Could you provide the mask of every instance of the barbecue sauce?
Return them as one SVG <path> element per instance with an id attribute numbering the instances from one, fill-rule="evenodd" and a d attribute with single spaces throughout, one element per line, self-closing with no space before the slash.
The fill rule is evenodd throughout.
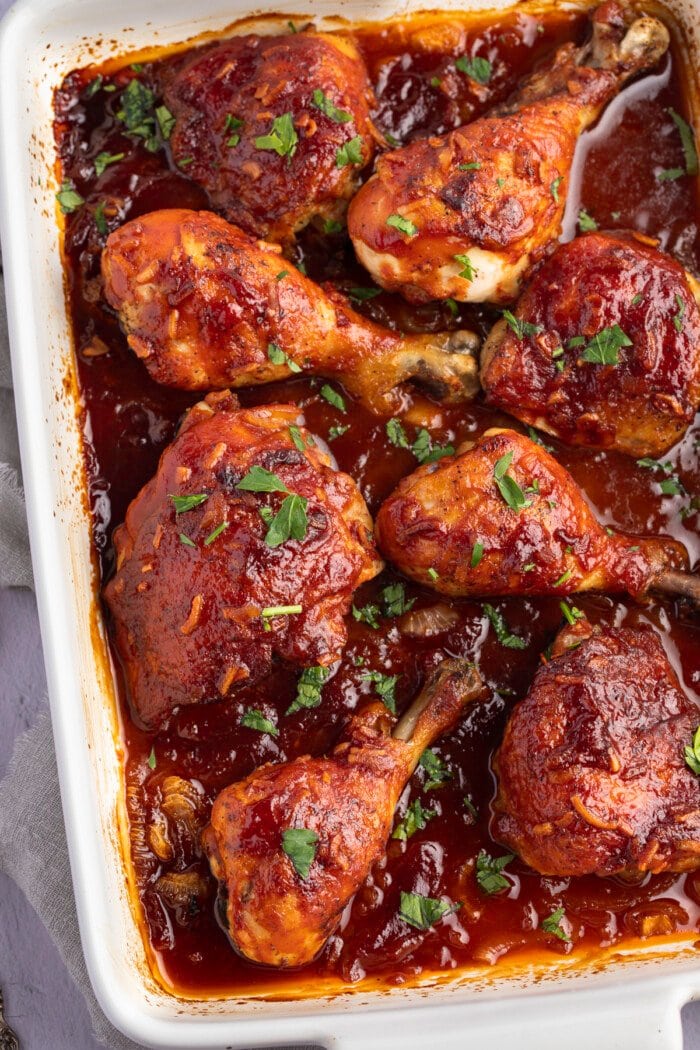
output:
<path id="1" fill-rule="evenodd" d="M 543 654 L 563 622 L 558 600 L 512 598 L 495 602 L 510 630 L 528 642 L 523 651 L 500 645 L 478 601 L 444 599 L 405 580 L 410 612 L 377 618 L 377 626 L 348 617 L 349 642 L 343 659 L 323 689 L 321 706 L 284 715 L 296 693 L 296 673 L 280 667 L 270 678 L 213 704 L 183 708 L 160 733 L 145 733 L 133 720 L 122 688 L 120 700 L 133 863 L 148 941 L 163 982 L 184 996 L 259 993 L 280 998 L 317 992 L 324 981 L 402 984 L 426 973 L 548 959 L 572 952 L 589 959 L 605 949 L 624 949 L 639 937 L 697 931 L 700 920 L 700 874 L 662 875 L 631 883 L 618 879 L 540 877 L 514 858 L 504 869 L 510 888 L 488 897 L 477 885 L 474 864 L 481 849 L 498 858 L 507 852 L 489 836 L 489 806 L 495 790 L 490 762 L 512 705 L 525 694 Z M 166 777 L 176 775 L 196 782 L 198 817 L 204 820 L 216 792 L 261 764 L 331 749 L 349 714 L 373 695 L 368 670 L 399 676 L 395 695 L 400 714 L 429 672 L 447 654 L 478 661 L 491 695 L 433 748 L 450 772 L 444 785 L 426 790 L 427 773 L 419 769 L 402 796 L 396 821 L 416 797 L 436 815 L 405 842 L 393 838 L 318 960 L 301 974 L 269 973 L 238 958 L 217 921 L 214 882 L 186 820 L 171 836 L 173 855 L 159 860 L 153 828 L 162 823 Z M 183 413 L 200 396 L 156 385 L 132 352 L 100 293 L 99 258 L 108 231 L 141 214 L 164 207 L 208 208 L 207 194 L 174 165 L 166 142 L 125 135 L 119 116 L 121 93 L 135 77 L 151 89 L 158 105 L 163 85 L 190 52 L 183 49 L 142 65 L 116 62 L 70 74 L 55 96 L 61 175 L 86 202 L 67 215 L 64 252 L 80 388 L 84 404 L 85 468 L 101 579 L 113 573 L 111 534 L 143 484 L 150 478 Z M 507 97 L 521 78 L 563 42 L 585 40 L 588 17 L 578 10 L 533 15 L 525 8 L 498 16 L 436 15 L 360 27 L 356 33 L 377 97 L 376 124 L 398 144 L 460 126 Z M 656 172 L 684 166 L 682 143 L 668 109 L 689 117 L 679 55 L 672 50 L 657 70 L 622 91 L 597 127 L 581 136 L 563 236 L 576 235 L 581 209 L 602 229 L 635 229 L 655 238 L 689 270 L 700 273 L 700 240 L 694 179 L 658 180 Z M 678 494 L 664 494 L 658 484 L 666 475 L 616 453 L 574 448 L 546 439 L 606 524 L 631 532 L 674 536 L 687 545 L 692 565 L 698 561 L 699 433 L 697 423 L 667 457 Z M 373 514 L 399 480 L 417 466 L 413 453 L 390 443 L 384 424 L 343 392 L 346 411 L 327 403 L 314 379 L 299 378 L 238 392 L 243 405 L 290 400 L 301 406 L 310 430 L 328 441 L 340 468 L 355 478 Z M 700 695 L 700 626 L 686 606 L 657 601 L 643 606 L 598 594 L 574 598 L 594 624 L 652 624 L 691 698 Z M 401 418 L 410 439 L 424 426 L 436 444 L 456 444 L 495 425 L 520 425 L 480 403 L 441 407 L 412 388 L 406 391 Z M 353 305 L 379 322 L 409 332 L 469 327 L 486 334 L 497 314 L 488 308 L 442 303 L 414 306 L 383 292 Z M 300 236 L 291 258 L 313 278 L 346 292 L 373 284 L 355 260 L 346 235 L 309 228 Z M 462 903 L 460 909 L 424 933 L 397 918 L 401 889 Z M 159 877 L 186 870 L 202 891 L 176 903 L 158 890 Z M 493 71 L 487 86 L 474 83 L 454 66 L 459 54 L 488 57 Z M 381 590 L 400 578 L 389 569 L 355 595 L 355 606 L 382 605 Z M 279 726 L 277 738 L 239 725 L 245 708 L 256 707 Z M 544 931 L 541 922 L 562 906 L 571 927 L 571 943 Z M 96 177 L 94 162 L 101 153 L 117 157 Z"/>

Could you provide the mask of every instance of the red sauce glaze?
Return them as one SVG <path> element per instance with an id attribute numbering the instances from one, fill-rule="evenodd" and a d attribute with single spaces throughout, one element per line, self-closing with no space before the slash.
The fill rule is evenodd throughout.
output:
<path id="1" fill-rule="evenodd" d="M 539 877 L 517 860 L 508 864 L 510 891 L 486 898 L 476 885 L 473 866 L 480 848 L 498 857 L 507 851 L 488 837 L 489 806 L 495 790 L 490 764 L 510 707 L 524 692 L 563 619 L 557 599 L 517 599 L 496 602 L 511 629 L 527 640 L 525 651 L 500 646 L 477 601 L 450 600 L 451 625 L 433 637 L 412 637 L 402 618 L 381 618 L 378 630 L 349 619 L 346 652 L 317 708 L 283 716 L 295 694 L 295 676 L 280 668 L 265 682 L 212 705 L 186 707 L 157 735 L 138 730 L 123 706 L 123 732 L 135 871 L 151 945 L 165 980 L 184 994 L 261 990 L 283 996 L 291 978 L 249 966 L 235 955 L 218 925 L 211 896 L 200 909 L 171 909 L 153 888 L 162 871 L 187 868 L 207 875 L 207 864 L 184 840 L 170 862 L 160 863 L 149 846 L 145 830 L 156 814 L 163 780 L 171 773 L 201 781 L 208 806 L 218 791 L 265 761 L 323 752 L 334 745 L 346 716 L 373 694 L 367 670 L 400 675 L 395 693 L 399 713 L 412 698 L 426 673 L 445 653 L 478 659 L 492 696 L 435 748 L 453 774 L 446 786 L 422 793 L 424 774 L 416 773 L 397 812 L 417 796 L 437 814 L 405 843 L 391 839 L 385 860 L 376 866 L 325 951 L 306 972 L 310 994 L 323 975 L 357 982 L 367 973 L 397 985 L 427 970 L 474 966 L 486 963 L 619 945 L 638 933 L 646 913 L 669 915 L 671 930 L 697 930 L 700 917 L 700 875 L 647 877 L 635 885 L 616 879 Z M 65 251 L 80 384 L 85 403 L 86 469 L 94 521 L 94 540 L 105 580 L 114 572 L 110 536 L 141 486 L 149 479 L 183 412 L 199 395 L 162 388 L 150 380 L 100 298 L 99 255 L 107 230 L 158 207 L 210 207 L 206 194 L 174 166 L 167 146 L 151 153 L 117 121 L 120 91 L 134 76 L 151 85 L 157 97 L 176 57 L 111 73 L 88 99 L 86 89 L 99 70 L 73 72 L 55 98 L 63 178 L 71 180 L 87 203 L 67 218 Z M 358 38 L 377 97 L 376 124 L 401 142 L 456 126 L 505 98 L 520 77 L 564 39 L 582 40 L 586 21 L 580 13 L 556 11 L 543 20 L 524 13 L 505 14 L 488 26 L 457 14 L 431 25 L 425 20 L 363 29 Z M 700 253 L 693 179 L 657 182 L 654 171 L 683 165 L 681 142 L 667 108 L 688 114 L 677 59 L 671 55 L 657 73 L 621 93 L 598 128 L 582 137 L 564 231 L 572 237 L 581 206 L 605 229 L 634 227 L 661 239 L 661 246 L 697 273 Z M 631 532 L 671 535 L 685 543 L 693 563 L 699 555 L 695 493 L 700 494 L 696 425 L 666 458 L 683 489 L 677 496 L 662 493 L 662 475 L 618 454 L 571 448 L 552 440 L 556 457 L 582 487 L 603 522 Z M 415 465 L 413 454 L 388 442 L 383 422 L 346 397 L 345 413 L 325 402 L 313 380 L 297 379 L 240 392 L 243 404 L 295 401 L 305 412 L 308 429 L 325 438 L 332 427 L 349 427 L 329 444 L 341 468 L 355 478 L 374 515 L 383 499 Z M 575 600 L 595 624 L 652 624 L 691 698 L 700 687 L 700 630 L 688 609 L 661 602 L 642 607 L 600 595 Z M 412 305 L 385 293 L 358 305 L 368 316 L 408 332 L 472 326 L 485 333 L 496 316 L 487 310 L 438 304 Z M 515 425 L 505 416 L 477 403 L 448 409 L 407 392 L 403 420 L 410 439 L 424 425 L 437 442 L 457 443 L 494 425 Z M 371 283 L 355 261 L 345 236 L 307 229 L 293 252 L 311 276 L 346 290 Z M 425 934 L 407 927 L 397 916 L 400 890 L 463 901 L 463 907 Z M 481 87 L 454 69 L 457 54 L 482 55 L 493 63 L 493 79 Z M 541 931 L 540 921 L 561 904 L 572 924 L 572 947 Z M 280 724 L 275 738 L 238 725 L 243 710 L 252 705 Z M 395 577 L 389 570 L 356 594 L 355 605 L 365 606 Z M 438 602 L 430 590 L 406 583 L 416 611 Z M 95 178 L 92 165 L 100 152 L 125 155 Z"/>

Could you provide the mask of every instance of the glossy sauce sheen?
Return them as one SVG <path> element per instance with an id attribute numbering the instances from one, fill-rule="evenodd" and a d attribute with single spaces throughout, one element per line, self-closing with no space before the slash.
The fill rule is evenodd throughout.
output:
<path id="1" fill-rule="evenodd" d="M 540 877 L 515 859 L 507 866 L 511 890 L 488 898 L 477 887 L 473 867 L 480 848 L 501 857 L 506 851 L 488 836 L 489 805 L 495 791 L 490 762 L 510 708 L 527 690 L 541 656 L 563 621 L 558 600 L 512 599 L 494 602 L 512 630 L 528 641 L 524 652 L 499 645 L 478 601 L 450 601 L 454 624 L 434 637 L 418 638 L 405 634 L 406 620 L 382 618 L 379 630 L 350 620 L 346 655 L 324 690 L 321 706 L 285 717 L 296 690 L 296 676 L 281 668 L 263 683 L 210 705 L 183 708 L 159 734 L 137 729 L 123 700 L 123 726 L 134 863 L 152 948 L 165 981 L 184 994 L 251 991 L 298 995 L 301 978 L 257 969 L 236 957 L 215 919 L 214 890 L 201 908 L 169 909 L 153 888 L 163 871 L 190 869 L 208 875 L 207 864 L 189 844 L 163 866 L 149 849 L 144 830 L 157 808 L 161 782 L 171 773 L 200 781 L 209 804 L 218 791 L 263 762 L 325 752 L 336 740 L 347 715 L 372 695 L 367 670 L 400 675 L 396 693 L 399 713 L 408 704 L 427 672 L 446 654 L 477 659 L 492 696 L 435 748 L 453 774 L 447 786 L 424 793 L 424 772 L 414 774 L 397 813 L 418 797 L 437 814 L 405 843 L 393 839 L 319 959 L 305 971 L 310 995 L 318 978 L 329 976 L 355 982 L 367 975 L 396 985 L 427 971 L 557 956 L 572 950 L 588 955 L 599 948 L 622 947 L 639 934 L 645 915 L 666 914 L 666 932 L 697 930 L 700 917 L 700 875 L 648 877 L 635 886 L 616 879 Z M 55 99 L 63 178 L 71 180 L 88 203 L 67 218 L 66 256 L 80 383 L 85 403 L 86 464 L 96 546 L 104 579 L 112 573 L 111 531 L 124 518 L 126 506 L 151 475 L 184 410 L 199 398 L 152 383 L 99 297 L 99 253 L 105 240 L 95 228 L 94 209 L 104 197 L 117 210 L 109 228 L 161 206 L 208 207 L 207 195 L 172 165 L 167 149 L 152 153 L 121 133 L 118 92 L 136 75 L 159 91 L 169 67 L 182 62 L 182 53 L 136 69 L 111 67 L 104 80 L 118 90 L 85 95 L 97 69 L 71 73 Z M 554 12 L 543 20 L 524 13 L 506 14 L 490 25 L 458 15 L 426 21 L 363 28 L 357 36 L 377 93 L 377 125 L 401 142 L 460 125 L 506 97 L 521 76 L 566 39 L 583 40 L 587 19 L 579 12 Z M 668 56 L 658 71 L 625 91 L 580 146 L 564 232 L 571 236 L 581 206 L 605 229 L 633 227 L 655 237 L 690 270 L 700 271 L 700 251 L 693 179 L 658 182 L 654 170 L 684 165 L 680 139 L 667 111 L 669 106 L 688 116 L 677 62 Z M 604 523 L 637 533 L 672 535 L 686 544 L 693 564 L 700 553 L 694 495 L 700 493 L 695 427 L 668 457 L 687 494 L 664 497 L 656 474 L 621 455 L 570 448 L 550 440 L 557 457 L 582 487 Z M 346 397 L 346 414 L 324 401 L 312 379 L 295 380 L 239 392 L 243 404 L 293 400 L 303 409 L 309 430 L 325 439 L 333 426 L 350 426 L 329 444 L 340 466 L 357 480 L 373 514 L 400 478 L 416 466 L 413 454 L 390 445 L 382 421 Z M 690 610 L 667 602 L 638 607 L 605 596 L 575 599 L 594 623 L 654 625 L 690 697 L 700 690 L 700 630 Z M 409 390 L 401 416 L 410 438 L 423 425 L 437 442 L 457 443 L 497 424 L 519 425 L 480 404 L 443 408 Z M 358 306 L 367 316 L 409 332 L 473 326 L 485 334 L 496 315 L 483 308 L 461 308 L 454 317 L 447 304 L 409 306 L 397 296 L 383 294 Z M 355 261 L 346 237 L 308 230 L 300 239 L 292 261 L 305 263 L 310 277 L 345 290 L 372 284 Z M 425 933 L 409 927 L 397 917 L 400 890 L 462 902 L 462 908 Z M 476 85 L 453 67 L 456 55 L 477 53 L 490 59 L 494 71 L 488 86 Z M 561 905 L 572 925 L 572 946 L 544 933 L 539 923 Z M 280 726 L 277 738 L 238 725 L 243 709 L 253 706 Z M 355 595 L 360 608 L 396 576 L 389 570 Z M 437 605 L 438 597 L 410 582 L 405 589 L 417 609 Z M 95 179 L 93 161 L 101 151 L 126 155 Z"/>

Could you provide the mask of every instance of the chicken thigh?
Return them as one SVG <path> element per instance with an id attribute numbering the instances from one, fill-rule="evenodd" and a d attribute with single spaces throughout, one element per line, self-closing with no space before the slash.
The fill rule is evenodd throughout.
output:
<path id="1" fill-rule="evenodd" d="M 478 390 L 477 337 L 468 332 L 401 335 L 381 327 L 353 311 L 341 294 L 322 290 L 285 260 L 275 247 L 255 240 L 211 213 L 177 209 L 154 212 L 127 223 L 110 236 L 101 260 L 106 300 L 117 311 L 129 343 L 157 382 L 186 389 L 200 390 L 267 383 L 301 371 L 340 379 L 348 390 L 378 412 L 392 412 L 391 390 L 404 380 L 416 377 L 444 400 L 467 400 Z"/>
<path id="2" fill-rule="evenodd" d="M 369 118 L 373 96 L 364 62 L 350 37 L 311 32 L 302 32 L 278 36 L 242 35 L 197 53 L 176 75 L 165 91 L 165 100 L 176 119 L 170 140 L 173 158 L 183 172 L 206 189 L 214 207 L 251 234 L 285 242 L 313 218 L 339 219 L 358 184 L 360 173 L 373 159 L 375 138 L 380 139 Z"/>
<path id="3" fill-rule="evenodd" d="M 511 315 L 496 324 L 481 352 L 481 379 L 487 402 L 534 426 L 573 444 L 617 449 L 636 457 L 659 457 L 682 437 L 700 404 L 700 311 L 693 295 L 694 281 L 675 260 L 631 235 L 590 233 L 559 247 L 534 276 Z"/>
<path id="4" fill-rule="evenodd" d="M 248 960 L 276 967 L 300 966 L 313 961 L 337 926 L 344 909 L 385 849 L 399 797 L 426 747 L 455 724 L 467 705 L 485 695 L 481 679 L 472 665 L 462 660 L 445 660 L 390 736 L 388 711 L 382 704 L 373 703 L 352 717 L 339 744 L 328 757 L 302 757 L 288 763 L 263 765 L 242 781 L 231 785 L 216 798 L 209 823 L 201 840 L 221 889 L 222 917 L 234 948 Z"/>
<path id="5" fill-rule="evenodd" d="M 561 595 L 592 589 L 619 592 L 640 598 L 653 589 L 700 599 L 700 581 L 690 574 L 676 571 L 687 563 L 684 548 L 674 540 L 626 536 L 601 527 L 572 478 L 542 446 L 511 430 L 491 429 L 475 445 L 463 446 L 456 455 L 422 467 L 403 479 L 380 508 L 374 532 L 380 549 L 406 576 L 451 596 Z"/>
<path id="6" fill-rule="evenodd" d="M 175 441 L 164 450 L 156 475 L 130 504 L 124 524 L 115 530 L 116 571 L 103 592 L 113 620 L 116 646 L 124 668 L 130 703 L 140 723 L 149 728 L 161 727 L 175 707 L 225 698 L 233 686 L 261 679 L 279 657 L 297 666 L 328 665 L 340 657 L 346 640 L 345 617 L 355 589 L 383 568 L 371 538 L 372 521 L 352 478 L 331 468 L 330 459 L 299 424 L 299 409 L 290 405 L 269 405 L 241 410 L 227 393 L 210 396 L 190 410 Z"/>
<path id="7" fill-rule="evenodd" d="M 594 12 L 591 42 L 578 50 L 570 42 L 558 50 L 550 66 L 527 79 L 514 100 L 472 123 L 446 134 L 421 140 L 379 158 L 375 174 L 359 191 L 349 208 L 348 227 L 358 258 L 383 288 L 400 292 L 411 302 L 450 297 L 460 301 L 505 303 L 515 297 L 524 278 L 560 234 L 577 136 L 596 119 L 629 78 L 653 67 L 667 50 L 670 35 L 661 22 L 651 17 L 638 17 L 628 26 L 622 7 L 610 0 Z"/>
<path id="8" fill-rule="evenodd" d="M 690 750 L 700 717 L 700 711 L 685 695 L 657 636 L 650 627 L 593 629 L 582 620 L 557 636 L 551 659 L 540 668 L 526 697 L 514 708 L 493 765 L 499 784 L 492 830 L 495 837 L 517 852 L 526 863 L 542 874 L 565 876 L 657 873 L 665 871 L 686 871 L 700 867 L 700 778 L 685 763 L 686 747 Z"/>

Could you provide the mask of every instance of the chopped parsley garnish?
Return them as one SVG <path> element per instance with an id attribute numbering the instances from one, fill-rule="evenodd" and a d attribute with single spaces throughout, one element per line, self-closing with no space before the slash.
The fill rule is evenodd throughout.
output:
<path id="1" fill-rule="evenodd" d="M 470 568 L 476 568 L 482 559 L 484 551 L 484 547 L 482 543 L 477 540 L 474 545 L 470 560 Z"/>
<path id="2" fill-rule="evenodd" d="M 685 761 L 688 766 L 696 775 L 700 775 L 700 724 L 693 735 L 692 744 L 685 747 L 684 752 Z"/>
<path id="3" fill-rule="evenodd" d="M 208 499 L 208 494 L 204 493 L 202 494 L 196 494 L 181 496 L 171 494 L 170 498 L 172 501 L 177 515 L 184 513 L 200 505 Z"/>
<path id="4" fill-rule="evenodd" d="M 70 214 L 78 209 L 85 203 L 84 199 L 69 182 L 64 182 L 56 195 L 56 199 L 63 214 Z"/>
<path id="5" fill-rule="evenodd" d="M 478 819 L 478 812 L 476 807 L 471 797 L 469 796 L 463 796 L 463 802 L 465 807 L 475 821 Z"/>
<path id="6" fill-rule="evenodd" d="M 532 500 L 527 500 L 522 489 L 512 476 L 507 473 L 513 457 L 512 451 L 498 459 L 494 466 L 493 477 L 496 485 L 502 498 L 512 510 L 518 512 L 532 505 Z"/>
<path id="7" fill-rule="evenodd" d="M 664 169 L 659 170 L 656 175 L 657 180 L 662 182 L 665 181 L 675 181 L 684 176 L 686 173 L 684 169 L 679 167 Z"/>
<path id="8" fill-rule="evenodd" d="M 415 893 L 407 893 L 401 890 L 399 916 L 406 923 L 420 930 L 426 931 L 437 922 L 440 918 L 457 910 L 462 904 L 453 905 L 438 899 L 428 897 Z"/>
<path id="9" fill-rule="evenodd" d="M 305 452 L 306 448 L 301 432 L 298 426 L 294 425 L 290 425 L 288 428 L 289 435 L 296 449 L 301 452 Z"/>
<path id="10" fill-rule="evenodd" d="M 670 496 L 685 495 L 685 489 L 679 478 L 675 474 L 659 482 L 659 487 L 662 494 L 666 496 Z"/>
<path id="11" fill-rule="evenodd" d="M 527 336 L 532 336 L 537 334 L 542 331 L 542 327 L 533 323 L 516 318 L 510 310 L 503 310 L 503 316 L 510 328 L 520 340 Z"/>
<path id="12" fill-rule="evenodd" d="M 448 309 L 453 317 L 456 317 L 459 309 L 458 304 L 455 299 L 449 297 L 444 300 L 444 304 Z"/>
<path id="13" fill-rule="evenodd" d="M 560 601 L 560 609 L 565 619 L 570 626 L 572 626 L 585 615 L 582 610 L 574 606 L 570 606 L 566 601 Z"/>
<path id="14" fill-rule="evenodd" d="M 155 108 L 156 119 L 161 136 L 165 142 L 169 139 L 176 122 L 176 118 L 174 116 L 165 105 L 161 105 Z"/>
<path id="15" fill-rule="evenodd" d="M 568 569 L 554 582 L 553 586 L 556 587 L 562 586 L 565 583 L 570 579 L 572 575 L 572 569 Z"/>
<path id="16" fill-rule="evenodd" d="M 346 412 L 346 404 L 342 396 L 338 393 L 328 384 L 324 384 L 320 390 L 320 394 L 327 402 L 340 411 L 344 413 Z"/>
<path id="17" fill-rule="evenodd" d="M 635 306 L 639 305 L 642 301 L 643 297 L 641 293 L 637 293 L 632 299 L 630 305 Z"/>
<path id="18" fill-rule="evenodd" d="M 350 164 L 355 165 L 360 165 L 363 161 L 363 141 L 362 137 L 358 135 L 353 138 L 339 148 L 336 153 L 336 167 L 341 168 Z"/>
<path id="19" fill-rule="evenodd" d="M 196 548 L 196 544 L 184 533 L 179 533 L 178 537 L 181 543 L 185 546 L 193 548 Z"/>
<path id="20" fill-rule="evenodd" d="M 357 608 L 353 603 L 352 608 L 352 614 L 355 621 L 364 623 L 376 630 L 379 629 L 379 624 L 378 619 L 380 615 L 380 610 L 378 605 L 370 603 L 361 608 Z"/>
<path id="21" fill-rule="evenodd" d="M 352 121 L 352 114 L 336 107 L 321 89 L 314 89 L 312 97 L 312 105 L 336 123 L 344 124 Z"/>
<path id="22" fill-rule="evenodd" d="M 155 769 L 157 760 L 156 761 L 155 749 L 153 745 L 148 757 L 147 762 L 148 765 L 151 770 Z"/>
<path id="23" fill-rule="evenodd" d="M 699 170 L 697 153 L 693 128 L 674 110 L 671 107 L 668 111 L 671 117 L 679 131 L 683 148 L 685 163 L 685 170 L 686 174 L 693 176 L 697 175 Z"/>
<path id="24" fill-rule="evenodd" d="M 415 599 L 411 599 L 407 600 L 405 594 L 405 585 L 401 582 L 386 586 L 381 593 L 381 597 L 383 605 L 383 612 L 386 617 L 397 617 L 402 615 L 411 609 L 415 603 Z"/>
<path id="25" fill-rule="evenodd" d="M 328 235 L 341 233 L 343 229 L 342 223 L 334 219 L 328 219 L 323 222 L 323 230 L 324 234 Z"/>
<path id="26" fill-rule="evenodd" d="M 411 449 L 417 460 L 422 465 L 434 462 L 444 457 L 453 455 L 455 451 L 454 447 L 450 444 L 442 446 L 433 443 L 432 439 L 429 433 L 426 429 L 422 428 L 417 432 L 416 438 Z"/>
<path id="27" fill-rule="evenodd" d="M 272 342 L 268 344 L 267 353 L 269 360 L 276 365 L 286 365 L 292 373 L 298 373 L 302 371 L 301 367 L 286 354 L 278 344 Z"/>
<path id="28" fill-rule="evenodd" d="M 427 573 L 430 579 L 434 582 L 439 579 L 439 574 L 435 568 L 431 567 L 427 569 Z"/>
<path id="29" fill-rule="evenodd" d="M 556 203 L 559 203 L 559 188 L 563 180 L 563 176 L 559 176 L 553 180 L 550 186 L 550 191 L 553 198 Z"/>
<path id="30" fill-rule="evenodd" d="M 350 428 L 349 424 L 338 424 L 330 427 L 328 432 L 327 439 L 330 443 L 347 432 Z"/>
<path id="31" fill-rule="evenodd" d="M 463 268 L 458 275 L 461 278 L 469 281 L 473 281 L 477 273 L 474 269 L 468 254 L 456 254 L 453 257 Z"/>
<path id="32" fill-rule="evenodd" d="M 565 916 L 564 907 L 559 907 L 543 920 L 540 927 L 547 933 L 552 935 L 565 942 L 570 942 L 571 939 L 564 929 L 561 924 Z"/>
<path id="33" fill-rule="evenodd" d="M 106 203 L 104 200 L 101 200 L 95 209 L 94 214 L 95 224 L 98 231 L 102 236 L 106 236 L 108 233 L 108 225 L 104 215 L 104 211 Z"/>
<path id="34" fill-rule="evenodd" d="M 579 227 L 582 232 L 595 232 L 598 228 L 598 224 L 583 207 L 579 212 L 578 219 L 578 223 Z"/>
<path id="35" fill-rule="evenodd" d="M 204 546 L 209 546 L 228 528 L 230 523 L 227 521 L 223 521 L 204 539 Z"/>
<path id="36" fill-rule="evenodd" d="M 319 706 L 321 702 L 321 694 L 323 686 L 327 680 L 330 672 L 327 667 L 313 666 L 304 669 L 298 681 L 296 697 L 285 713 L 289 715 L 303 709 L 310 709 Z"/>
<path id="37" fill-rule="evenodd" d="M 424 809 L 420 799 L 416 799 L 408 808 L 405 815 L 396 827 L 391 836 L 394 839 L 405 841 L 413 835 L 416 831 L 424 829 L 429 821 L 436 815 L 436 811 L 431 809 Z"/>
<path id="38" fill-rule="evenodd" d="M 291 538 L 300 541 L 304 539 L 307 533 L 308 525 L 307 512 L 307 499 L 296 494 L 289 494 L 283 501 L 278 511 L 272 519 L 265 537 L 265 543 L 270 547 L 275 548 L 286 542 Z"/>
<path id="39" fill-rule="evenodd" d="M 523 650 L 527 648 L 527 644 L 524 639 L 514 634 L 510 631 L 502 614 L 491 605 L 487 603 L 483 607 L 484 612 L 489 620 L 498 641 L 502 645 L 507 648 L 518 650 Z"/>
<path id="40" fill-rule="evenodd" d="M 619 365 L 619 349 L 633 345 L 632 341 L 620 327 L 616 324 L 599 331 L 585 347 L 580 356 L 581 360 L 589 363 L 609 365 Z"/>
<path id="41" fill-rule="evenodd" d="M 299 615 L 302 611 L 302 605 L 288 605 L 286 606 L 272 606 L 263 608 L 260 614 L 262 619 L 266 621 L 279 616 Z"/>
<path id="42" fill-rule="evenodd" d="M 236 486 L 236 488 L 244 491 L 259 492 L 283 492 L 287 493 L 289 491 L 286 486 L 276 474 L 258 465 L 253 465 L 248 471 L 241 481 Z"/>
<path id="43" fill-rule="evenodd" d="M 398 148 L 400 144 L 398 139 L 389 132 L 385 132 L 384 136 L 388 144 L 393 148 Z"/>
<path id="44" fill-rule="evenodd" d="M 528 426 L 527 429 L 529 439 L 550 453 L 554 451 L 552 446 L 546 444 L 538 433 L 532 427 Z"/>
<path id="45" fill-rule="evenodd" d="M 289 275 L 289 271 L 287 270 L 283 270 L 276 274 L 275 279 L 276 281 L 280 281 L 282 280 Z"/>
<path id="46" fill-rule="evenodd" d="M 97 155 L 94 164 L 95 174 L 97 177 L 101 176 L 107 167 L 123 159 L 125 155 L 123 152 L 114 154 L 110 154 L 106 152 L 102 152 Z"/>
<path id="47" fill-rule="evenodd" d="M 128 133 L 143 139 L 145 148 L 150 152 L 156 152 L 160 145 L 156 130 L 156 118 L 154 114 L 154 108 L 155 97 L 154 92 L 135 77 L 121 93 L 120 99 L 121 107 L 117 113 L 117 118 L 125 124 Z"/>
<path id="48" fill-rule="evenodd" d="M 362 676 L 362 680 L 370 682 L 374 685 L 374 690 L 377 695 L 392 714 L 396 714 L 395 693 L 395 688 L 400 676 L 398 675 L 389 676 L 377 671 L 372 671 Z"/>
<path id="49" fill-rule="evenodd" d="M 419 760 L 419 766 L 424 769 L 427 777 L 422 789 L 427 791 L 444 786 L 448 781 L 452 779 L 452 774 L 443 760 L 431 749 L 429 748 L 423 751 Z"/>
<path id="50" fill-rule="evenodd" d="M 88 84 L 83 96 L 88 99 L 94 96 L 103 86 L 103 78 L 102 74 L 99 74 Z"/>
<path id="51" fill-rule="evenodd" d="M 350 298 L 359 302 L 370 300 L 381 294 L 382 289 L 366 287 L 353 287 L 347 293 Z"/>
<path id="52" fill-rule="evenodd" d="M 440 78 L 436 76 L 433 76 L 430 81 L 430 86 L 434 88 L 439 88 L 442 82 Z"/>
<path id="53" fill-rule="evenodd" d="M 481 162 L 477 161 L 471 161 L 473 162 L 463 163 L 458 165 L 458 170 L 463 171 L 480 170 L 481 166 Z"/>
<path id="54" fill-rule="evenodd" d="M 675 296 L 675 300 L 677 311 L 673 318 L 673 325 L 677 332 L 681 333 L 683 330 L 683 320 L 685 312 L 685 304 L 680 295 L 676 292 Z"/>
<path id="55" fill-rule="evenodd" d="M 308 878 L 311 865 L 315 859 L 318 836 L 313 830 L 305 828 L 290 828 L 282 831 L 282 848 L 289 858 L 297 874 L 304 880 Z"/>
<path id="56" fill-rule="evenodd" d="M 177 161 L 177 165 L 182 169 L 190 166 L 194 161 L 194 156 L 188 156 L 182 158 Z"/>
<path id="57" fill-rule="evenodd" d="M 418 228 L 414 223 L 398 214 L 391 214 L 386 221 L 387 225 L 396 229 L 410 237 L 415 237 L 418 233 Z"/>
<path id="58" fill-rule="evenodd" d="M 260 710 L 255 708 L 248 708 L 243 714 L 240 720 L 240 725 L 244 727 L 252 729 L 262 733 L 267 733 L 273 736 L 279 736 L 279 731 L 275 724 L 264 716 Z"/>
<path id="59" fill-rule="evenodd" d="M 291 158 L 296 150 L 298 142 L 298 136 L 294 127 L 292 114 L 288 112 L 274 119 L 270 131 L 266 134 L 255 138 L 255 145 L 257 149 L 273 151 L 282 157 L 287 157 Z"/>
<path id="60" fill-rule="evenodd" d="M 479 84 L 484 85 L 488 83 L 492 74 L 492 65 L 487 59 L 478 56 L 473 58 L 469 58 L 465 56 L 460 56 L 455 62 L 455 66 L 459 72 L 463 73 Z"/>
<path id="61" fill-rule="evenodd" d="M 510 888 L 511 883 L 502 873 L 509 862 L 514 859 L 514 854 L 508 854 L 498 858 L 493 858 L 486 851 L 481 850 L 476 859 L 476 881 L 484 893 L 491 895 L 498 893 Z"/>

